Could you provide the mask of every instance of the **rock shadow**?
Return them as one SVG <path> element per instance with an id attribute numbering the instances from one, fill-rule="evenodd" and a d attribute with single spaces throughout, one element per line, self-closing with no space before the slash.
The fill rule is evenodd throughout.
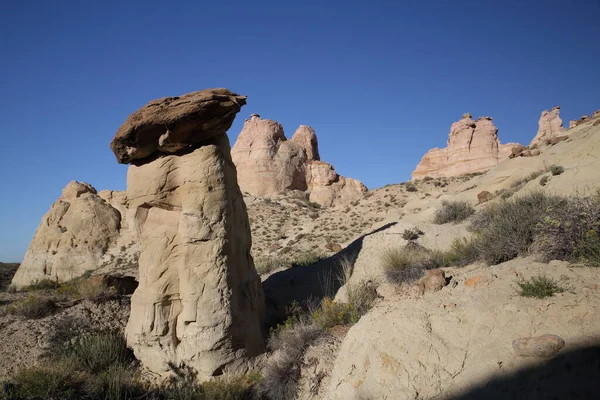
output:
<path id="1" fill-rule="evenodd" d="M 294 301 L 305 308 L 308 302 L 319 303 L 324 297 L 333 297 L 342 285 L 343 270 L 341 260 L 348 260 L 353 266 L 362 248 L 364 237 L 386 230 L 398 222 L 390 222 L 358 238 L 340 252 L 309 266 L 297 266 L 275 273 L 267 278 L 263 283 L 263 288 L 265 295 L 267 318 L 267 325 L 273 326 L 285 318 L 286 307 Z"/>

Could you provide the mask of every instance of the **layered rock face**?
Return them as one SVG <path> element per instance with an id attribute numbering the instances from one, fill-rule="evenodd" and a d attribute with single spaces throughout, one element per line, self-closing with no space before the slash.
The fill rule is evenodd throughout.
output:
<path id="1" fill-rule="evenodd" d="M 562 120 L 559 115 L 560 113 L 560 106 L 556 106 L 550 110 L 546 110 L 542 111 L 538 124 L 539 128 L 537 133 L 533 140 L 531 141 L 530 146 L 538 145 L 538 146 L 546 144 L 547 141 L 560 136 L 564 135 L 565 131 Z"/>
<path id="2" fill-rule="evenodd" d="M 452 124 L 446 148 L 434 148 L 427 152 L 423 157 L 412 175 L 412 179 L 420 179 L 426 176 L 434 177 L 446 177 L 478 172 L 484 172 L 508 158 L 515 143 L 501 144 L 498 138 L 498 129 L 493 123 L 491 117 L 480 117 L 475 122 L 470 114 L 464 114 L 461 120 Z"/>
<path id="3" fill-rule="evenodd" d="M 18 288 L 40 280 L 47 279 L 62 282 L 78 277 L 89 271 L 97 269 L 109 247 L 115 243 L 119 235 L 121 226 L 121 214 L 97 194 L 95 189 L 87 183 L 72 181 L 64 189 L 61 196 L 44 216 L 33 238 L 21 264 L 12 280 L 12 284 Z"/>
<path id="4" fill-rule="evenodd" d="M 127 146 L 143 150 L 121 153 L 121 147 L 112 147 L 121 162 L 134 160 L 127 171 L 127 205 L 134 212 L 132 220 L 140 249 L 139 264 L 139 286 L 131 299 L 131 316 L 126 329 L 128 343 L 142 363 L 152 371 L 163 375 L 168 373 L 170 364 L 184 364 L 197 370 L 202 381 L 236 367 L 248 357 L 261 353 L 264 349 L 261 322 L 264 311 L 264 298 L 261 284 L 250 255 L 251 237 L 245 205 L 237 183 L 236 170 L 231 160 L 229 143 L 225 133 L 244 102 L 243 96 L 219 89 L 200 92 L 180 97 L 207 98 L 223 103 L 210 109 L 227 110 L 219 121 L 212 113 L 199 108 L 197 114 L 189 115 L 186 103 L 177 106 L 170 103 L 168 125 L 155 125 L 156 118 L 148 111 L 153 102 L 143 108 L 147 122 L 137 125 L 137 134 Z M 159 143 L 161 137 L 180 125 L 180 117 L 186 124 L 184 144 L 171 143 L 168 151 Z M 160 156 L 177 148 L 181 148 L 178 153 Z M 198 121 L 196 131 L 189 121 Z M 113 143 L 118 140 L 122 127 Z"/>
<path id="5" fill-rule="evenodd" d="M 239 183 L 242 191 L 258 196 L 266 196 L 279 194 L 287 190 L 298 190 L 307 192 L 310 201 L 316 202 L 324 206 L 330 206 L 336 203 L 347 203 L 360 199 L 367 190 L 363 184 L 353 179 L 340 176 L 330 164 L 320 161 L 317 136 L 312 128 L 302 124 L 288 141 L 281 125 L 275 121 L 261 118 L 254 114 L 245 124 L 232 149 L 232 158 L 237 168 Z"/>

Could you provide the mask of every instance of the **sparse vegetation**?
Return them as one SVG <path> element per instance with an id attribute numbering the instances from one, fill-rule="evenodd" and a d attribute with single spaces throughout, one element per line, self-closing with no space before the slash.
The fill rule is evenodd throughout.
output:
<path id="1" fill-rule="evenodd" d="M 452 244 L 451 250 L 447 254 L 448 260 L 452 265 L 461 267 L 468 265 L 477 261 L 480 257 L 480 253 L 477 247 L 477 243 L 472 239 L 463 238 L 461 239 L 455 239 Z"/>
<path id="2" fill-rule="evenodd" d="M 49 279 L 40 279 L 42 280 L 37 280 L 30 284 L 30 285 L 23 286 L 22 291 L 28 292 L 30 291 L 49 290 L 56 289 L 60 284 L 56 281 Z"/>
<path id="3" fill-rule="evenodd" d="M 416 192 L 418 190 L 416 186 L 412 183 L 406 183 L 405 188 L 407 192 Z"/>
<path id="4" fill-rule="evenodd" d="M 48 298 L 34 295 L 29 295 L 28 297 L 15 301 L 7 307 L 7 312 L 10 314 L 22 316 L 28 319 L 37 319 L 42 318 L 50 314 L 56 307 L 56 305 L 54 301 Z"/>
<path id="5" fill-rule="evenodd" d="M 544 298 L 553 296 L 554 294 L 563 292 L 564 290 L 556 281 L 543 275 L 539 275 L 531 278 L 530 280 L 524 280 L 517 282 L 520 289 L 520 295 L 526 297 Z"/>
<path id="6" fill-rule="evenodd" d="M 527 254 L 533 242 L 537 224 L 542 221 L 548 209 L 560 202 L 560 198 L 539 192 L 529 194 L 510 199 L 504 202 L 491 204 L 474 216 L 472 223 L 472 228 L 475 233 L 474 243 L 481 257 L 487 264 L 494 265 L 512 259 L 518 256 Z"/>
<path id="7" fill-rule="evenodd" d="M 549 208 L 543 219 L 536 225 L 535 230 L 536 234 L 534 248 L 541 256 L 544 261 L 548 261 L 556 259 L 595 265 L 600 265 L 600 239 L 598 235 L 600 231 L 600 191 L 594 196 L 584 196 L 565 198 L 558 202 L 554 206 Z"/>
<path id="8" fill-rule="evenodd" d="M 108 287 L 104 281 L 98 277 L 86 278 L 88 279 L 81 278 L 75 279 L 64 283 L 60 285 L 57 290 L 57 294 L 63 297 L 75 299 L 85 299 L 96 302 L 99 302 L 107 300 L 116 296 L 116 290 L 112 287 Z"/>
<path id="9" fill-rule="evenodd" d="M 554 177 L 555 176 L 562 174 L 564 171 L 564 167 L 563 167 L 559 165 L 552 165 L 548 168 Z"/>
<path id="10" fill-rule="evenodd" d="M 407 283 L 411 283 L 422 277 L 426 269 L 431 269 L 448 267 L 451 261 L 447 253 L 435 250 L 433 251 L 418 245 L 409 243 L 407 246 L 387 249 L 382 255 L 381 261 L 386 275 L 389 280 L 397 284 Z"/>
<path id="11" fill-rule="evenodd" d="M 268 346 L 274 353 L 270 358 L 264 369 L 264 376 L 259 385 L 259 391 L 270 399 L 275 400 L 284 400 L 296 398 L 298 381 L 300 377 L 302 359 L 308 346 L 318 339 L 322 333 L 322 328 L 318 325 L 313 323 L 305 316 L 294 316 L 273 332 L 269 341 Z"/>
<path id="12" fill-rule="evenodd" d="M 513 183 L 511 186 L 512 191 L 515 192 L 519 190 L 523 187 L 529 182 L 536 179 L 540 176 L 547 172 L 547 169 L 541 169 L 531 173 L 525 177 Z"/>
<path id="13" fill-rule="evenodd" d="M 436 224 L 444 224 L 450 222 L 460 222 L 466 219 L 476 212 L 469 202 L 463 201 L 443 201 L 441 208 L 436 211 L 433 222 Z"/>
<path id="14" fill-rule="evenodd" d="M 549 180 L 549 176 L 543 176 L 540 180 L 539 182 L 541 186 L 545 186 L 548 182 Z"/>
<path id="15" fill-rule="evenodd" d="M 402 234 L 402 238 L 409 241 L 416 240 L 422 235 L 425 233 L 417 227 L 414 227 L 409 229 L 405 229 Z"/>

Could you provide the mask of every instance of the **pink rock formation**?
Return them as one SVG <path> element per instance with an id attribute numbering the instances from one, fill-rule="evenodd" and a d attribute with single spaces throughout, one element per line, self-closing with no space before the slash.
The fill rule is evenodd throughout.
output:
<path id="1" fill-rule="evenodd" d="M 361 182 L 340 176 L 330 164 L 320 161 L 317 136 L 310 126 L 301 125 L 289 141 L 286 137 L 282 126 L 275 121 L 261 118 L 254 114 L 245 123 L 231 151 L 233 161 L 236 165 L 239 185 L 243 192 L 259 196 L 276 195 L 288 190 L 306 191 L 310 200 L 329 207 L 335 203 L 347 203 L 360 199 L 367 190 Z"/>
<path id="2" fill-rule="evenodd" d="M 546 141 L 558 136 L 564 135 L 565 131 L 562 120 L 559 115 L 560 111 L 560 106 L 557 106 L 550 110 L 544 110 L 541 114 L 539 121 L 539 128 L 537 133 L 533 140 L 531 141 L 530 146 L 537 145 L 542 145 L 546 144 Z"/>
<path id="3" fill-rule="evenodd" d="M 486 171 L 509 157 L 513 147 L 518 145 L 514 143 L 500 144 L 497 133 L 498 129 L 493 123 L 491 117 L 480 117 L 475 122 L 470 114 L 464 114 L 461 120 L 452 124 L 446 148 L 434 148 L 427 152 L 423 157 L 412 175 L 412 179 L 419 179 L 428 176 L 433 177 L 454 176 L 469 173 Z"/>

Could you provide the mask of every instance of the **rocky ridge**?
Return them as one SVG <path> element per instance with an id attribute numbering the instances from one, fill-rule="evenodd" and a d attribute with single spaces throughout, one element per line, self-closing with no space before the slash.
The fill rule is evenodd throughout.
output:
<path id="1" fill-rule="evenodd" d="M 472 120 L 472 115 L 467 113 L 458 121 L 452 124 L 446 148 L 433 148 L 424 155 L 412 174 L 412 179 L 421 179 L 427 176 L 434 178 L 441 177 L 457 176 L 462 174 L 483 172 L 497 165 L 509 157 L 513 148 L 519 145 L 514 143 L 500 144 L 497 127 L 493 123 L 491 117 L 480 117 L 476 120 Z"/>
<path id="2" fill-rule="evenodd" d="M 261 118 L 256 114 L 246 121 L 232 149 L 232 158 L 237 168 L 239 184 L 243 192 L 256 196 L 271 196 L 294 190 L 306 192 L 308 199 L 323 206 L 330 206 L 334 204 L 347 204 L 362 198 L 367 189 L 360 181 L 340 176 L 331 165 L 320 160 L 317 137 L 313 129 L 304 125 L 299 127 L 289 141 L 286 137 L 282 126 L 275 121 Z"/>

